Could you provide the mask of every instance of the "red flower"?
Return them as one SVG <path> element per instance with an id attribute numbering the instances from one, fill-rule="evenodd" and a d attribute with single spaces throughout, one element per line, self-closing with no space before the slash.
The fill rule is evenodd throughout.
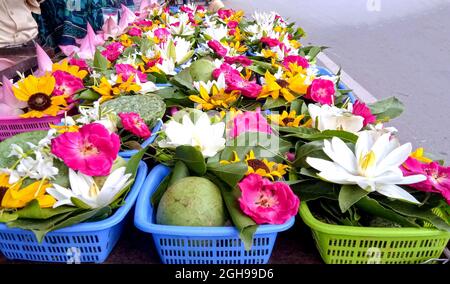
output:
<path id="1" fill-rule="evenodd" d="M 140 29 L 136 27 L 132 27 L 128 32 L 129 35 L 132 36 L 137 36 L 139 37 L 143 34 L 142 33 L 141 29 Z"/>
<path id="2" fill-rule="evenodd" d="M 286 56 L 283 61 L 283 66 L 284 64 L 285 68 L 289 69 L 289 64 L 292 63 L 296 64 L 296 65 L 301 67 L 305 69 L 309 67 L 309 63 L 307 59 L 301 56 L 293 55 L 288 55 L 290 56 Z"/>
<path id="3" fill-rule="evenodd" d="M 281 44 L 279 40 L 277 39 L 272 38 L 268 37 L 263 37 L 260 39 L 261 43 L 262 43 L 270 47 L 270 48 L 278 46 Z"/>
<path id="4" fill-rule="evenodd" d="M 110 61 L 115 61 L 121 54 L 124 50 L 124 46 L 119 42 L 114 42 L 104 47 L 107 48 L 100 53 Z"/>
<path id="5" fill-rule="evenodd" d="M 132 112 L 128 113 L 120 113 L 118 114 L 121 120 L 124 129 L 141 138 L 146 139 L 150 137 L 151 136 L 151 132 L 139 114 Z"/>
<path id="6" fill-rule="evenodd" d="M 221 45 L 217 40 L 211 40 L 208 42 L 208 46 L 213 50 L 215 54 L 221 57 L 222 57 L 226 56 L 227 52 L 228 52 L 226 48 Z"/>
<path id="7" fill-rule="evenodd" d="M 236 21 L 230 21 L 227 23 L 227 27 L 230 29 L 235 29 L 238 25 L 239 23 Z"/>
<path id="8" fill-rule="evenodd" d="M 262 88 L 260 85 L 253 81 L 248 81 L 242 78 L 239 72 L 228 64 L 227 63 L 223 63 L 220 68 L 213 70 L 213 76 L 217 79 L 223 72 L 225 80 L 227 87 L 227 91 L 231 91 L 236 90 L 240 91 L 243 96 L 250 98 L 257 98 L 261 92 Z"/>
<path id="9" fill-rule="evenodd" d="M 248 66 L 252 64 L 252 60 L 245 56 L 241 55 L 240 56 L 228 57 L 230 56 L 225 56 L 224 59 L 226 63 L 231 64 L 239 63 L 243 66 Z"/>
<path id="10" fill-rule="evenodd" d="M 363 125 L 365 126 L 376 122 L 376 117 L 372 114 L 370 109 L 367 107 L 368 106 L 358 100 L 353 104 L 353 108 L 352 113 L 355 115 L 360 116 L 364 118 Z"/>
<path id="11" fill-rule="evenodd" d="M 307 95 L 306 93 L 305 98 L 307 98 L 319 103 L 323 105 L 333 105 L 334 102 L 335 86 L 333 81 L 319 78 L 317 80 L 316 78 L 308 88 Z"/>

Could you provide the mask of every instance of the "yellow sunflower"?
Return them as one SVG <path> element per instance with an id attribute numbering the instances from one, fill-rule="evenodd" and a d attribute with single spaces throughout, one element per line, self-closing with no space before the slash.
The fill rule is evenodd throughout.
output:
<path id="1" fill-rule="evenodd" d="M 142 87 L 133 82 L 134 76 L 130 76 L 127 81 L 124 82 L 121 75 L 119 75 L 114 85 L 111 84 L 105 76 L 101 78 L 99 86 L 92 86 L 92 89 L 101 95 L 100 102 L 101 103 L 114 98 L 122 94 L 130 93 L 131 91 L 138 92 Z"/>
<path id="2" fill-rule="evenodd" d="M 21 189 L 22 182 L 18 182 L 13 185 L 9 184 L 9 176 L 6 174 L 0 174 L 0 197 L 3 196 L 1 199 L 1 207 L 6 208 L 20 208 L 24 207 L 31 201 L 35 199 L 38 201 L 41 208 L 48 208 L 53 206 L 56 201 L 52 196 L 46 194 L 46 190 L 51 186 L 48 182 L 44 180 L 35 182 Z"/>
<path id="3" fill-rule="evenodd" d="M 306 94 L 308 86 L 307 83 L 307 77 L 301 74 L 297 74 L 296 76 L 289 78 L 284 78 L 278 79 L 268 71 L 267 71 L 265 75 L 265 84 L 262 89 L 261 93 L 258 98 L 266 98 L 270 96 L 274 99 L 278 99 L 281 95 L 287 102 L 292 102 L 298 95 L 302 95 Z"/>
<path id="4" fill-rule="evenodd" d="M 125 48 L 129 47 L 134 44 L 133 43 L 133 42 L 127 34 L 122 34 L 119 38 L 120 41 Z"/>
<path id="5" fill-rule="evenodd" d="M 224 89 L 218 89 L 216 85 L 213 85 L 211 89 L 211 96 L 208 92 L 203 86 L 200 86 L 200 90 L 199 95 L 190 95 L 189 98 L 192 102 L 198 103 L 197 109 L 210 110 L 217 108 L 223 108 L 227 109 L 233 103 L 238 99 L 240 94 L 239 91 L 233 91 L 227 94 Z"/>
<path id="6" fill-rule="evenodd" d="M 248 170 L 246 174 L 247 175 L 254 173 L 259 175 L 263 177 L 267 177 L 274 180 L 274 177 L 281 178 L 287 173 L 286 169 L 290 169 L 288 165 L 281 164 L 270 161 L 266 159 L 257 159 L 254 154 L 252 149 L 246 157 L 245 160 L 248 166 Z"/>
<path id="7" fill-rule="evenodd" d="M 236 151 L 233 151 L 233 156 L 232 160 L 228 161 L 229 160 L 221 160 L 220 163 L 221 164 L 225 165 L 230 164 L 237 163 L 241 161 Z"/>
<path id="8" fill-rule="evenodd" d="M 80 68 L 78 66 L 74 65 L 69 65 L 68 61 L 66 59 L 58 63 L 54 63 L 52 67 L 52 70 L 53 72 L 58 71 L 63 71 L 68 73 L 82 80 L 85 78 L 88 73 L 86 70 L 80 70 Z"/>
<path id="9" fill-rule="evenodd" d="M 276 123 L 281 126 L 299 127 L 301 124 L 301 120 L 306 116 L 304 115 L 297 115 L 295 110 L 293 110 L 288 113 L 287 111 L 283 111 L 281 115 L 277 114 L 267 116 L 272 122 Z M 303 125 L 301 126 L 303 126 L 308 123 L 308 122 Z"/>
<path id="10" fill-rule="evenodd" d="M 238 53 L 245 53 L 243 52 L 247 51 L 248 47 L 244 45 L 241 45 L 240 41 L 237 41 L 233 42 L 229 42 L 231 43 L 226 42 L 223 44 L 233 49 Z"/>
<path id="11" fill-rule="evenodd" d="M 13 86 L 13 91 L 16 98 L 21 101 L 27 102 L 28 106 L 28 112 L 20 116 L 24 118 L 34 118 L 32 117 L 40 118 L 45 115 L 52 116 L 56 116 L 61 110 L 66 110 L 67 106 L 66 95 L 52 96 L 52 93 L 55 87 L 55 78 L 49 74 L 42 77 L 36 77 L 31 75 L 22 80 L 17 83 L 17 87 Z"/>

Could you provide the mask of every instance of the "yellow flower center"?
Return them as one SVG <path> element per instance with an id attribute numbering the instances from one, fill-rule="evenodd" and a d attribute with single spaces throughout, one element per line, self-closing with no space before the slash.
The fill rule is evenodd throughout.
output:
<path id="1" fill-rule="evenodd" d="M 93 144 L 89 143 L 85 143 L 82 147 L 80 153 L 84 156 L 89 156 L 94 155 L 99 153 L 98 150 Z"/>
<path id="2" fill-rule="evenodd" d="M 261 193 L 259 197 L 254 203 L 262 207 L 268 208 L 272 207 L 278 203 L 276 197 L 272 195 L 268 195 L 265 193 Z"/>
<path id="3" fill-rule="evenodd" d="M 376 161 L 376 157 L 374 152 L 372 151 L 371 151 L 364 156 L 360 158 L 360 165 L 362 173 L 362 175 L 366 175 L 367 171 L 375 165 Z"/>

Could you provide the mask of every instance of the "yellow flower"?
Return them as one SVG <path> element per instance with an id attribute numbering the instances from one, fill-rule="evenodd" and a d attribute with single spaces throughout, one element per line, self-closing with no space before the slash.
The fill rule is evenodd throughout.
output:
<path id="1" fill-rule="evenodd" d="M 269 49 L 263 49 L 261 52 L 264 57 L 266 58 L 270 58 L 277 59 L 278 55 L 273 51 Z"/>
<path id="2" fill-rule="evenodd" d="M 297 49 L 301 47 L 302 45 L 299 41 L 295 40 L 291 40 L 290 43 L 293 48 Z"/>
<path id="3" fill-rule="evenodd" d="M 239 27 L 236 27 L 235 30 L 235 32 L 233 36 L 234 37 L 234 41 L 239 42 L 242 40 L 242 34 Z"/>
<path id="4" fill-rule="evenodd" d="M 415 151 L 409 156 L 421 162 L 428 164 L 432 162 L 433 162 L 433 160 L 425 156 L 424 155 L 424 148 L 423 147 L 419 148 Z"/>
<path id="5" fill-rule="evenodd" d="M 226 93 L 224 89 L 218 89 L 216 85 L 213 85 L 211 89 L 212 95 L 209 95 L 207 90 L 202 86 L 200 86 L 200 95 L 190 95 L 189 98 L 192 101 L 199 104 L 197 108 L 205 110 L 211 110 L 217 108 L 224 108 L 226 109 L 239 98 L 239 91 L 233 91 L 230 93 Z"/>
<path id="6" fill-rule="evenodd" d="M 261 93 L 258 98 L 266 98 L 270 96 L 274 99 L 278 99 L 281 95 L 286 101 L 291 102 L 296 98 L 296 95 L 301 95 L 306 94 L 308 86 L 306 82 L 307 77 L 301 74 L 297 74 L 296 76 L 289 78 L 282 79 L 278 79 L 268 71 L 267 71 L 265 75 L 265 84 L 262 89 Z"/>
<path id="7" fill-rule="evenodd" d="M 133 45 L 133 41 L 131 40 L 127 34 L 122 34 L 119 38 L 120 41 L 125 48 L 130 46 Z"/>
<path id="8" fill-rule="evenodd" d="M 245 53 L 243 52 L 247 51 L 248 47 L 244 45 L 241 45 L 240 41 L 235 41 L 237 42 L 229 42 L 231 43 L 225 42 L 224 44 L 229 47 L 233 49 L 238 53 Z"/>
<path id="9" fill-rule="evenodd" d="M 222 110 L 220 113 L 220 119 L 222 120 L 228 115 L 227 121 L 233 122 L 232 121 L 238 114 L 242 114 L 242 111 L 237 109 L 233 107 L 229 108 L 231 109 L 226 110 Z"/>
<path id="10" fill-rule="evenodd" d="M 21 182 L 18 182 L 12 185 L 8 183 L 9 177 L 5 174 L 0 174 L 0 196 L 4 195 L 1 200 L 1 207 L 6 208 L 20 208 L 24 207 L 31 201 L 35 199 L 38 201 L 41 208 L 45 208 L 52 207 L 56 201 L 52 196 L 46 194 L 46 190 L 52 185 L 45 180 L 37 181 L 29 185 L 22 189 L 20 189 L 21 185 Z"/>
<path id="11" fill-rule="evenodd" d="M 88 73 L 86 70 L 80 70 L 80 68 L 78 66 L 74 65 L 69 65 L 68 61 L 65 59 L 59 63 L 54 63 L 52 67 L 52 70 L 53 72 L 58 71 L 63 71 L 68 73 L 80 79 L 84 79 L 85 77 Z"/>
<path id="12" fill-rule="evenodd" d="M 248 170 L 246 174 L 247 175 L 254 173 L 259 175 L 263 177 L 267 177 L 274 180 L 274 177 L 281 178 L 287 173 L 286 169 L 290 169 L 288 165 L 280 164 L 270 161 L 266 159 L 261 160 L 256 158 L 252 149 L 247 156 L 245 160 L 248 166 Z"/>
<path id="13" fill-rule="evenodd" d="M 29 118 L 34 118 L 32 117 L 40 118 L 45 115 L 52 116 L 56 116 L 61 111 L 66 109 L 67 105 L 66 98 L 68 97 L 64 95 L 58 96 L 52 96 L 52 93 L 55 87 L 55 78 L 49 74 L 42 77 L 36 77 L 31 75 L 22 80 L 17 83 L 17 87 L 13 86 L 13 91 L 16 98 L 21 101 L 27 102 L 28 106 L 28 111 L 20 117 Z"/>
<path id="14" fill-rule="evenodd" d="M 284 126 L 299 127 L 301 123 L 301 121 L 305 116 L 306 115 L 301 115 L 297 116 L 295 110 L 290 111 L 292 112 L 283 111 L 281 115 L 277 114 L 267 116 L 271 121 L 276 123 L 281 126 Z"/>
<path id="15" fill-rule="evenodd" d="M 233 159 L 231 161 L 223 160 L 220 161 L 220 164 L 226 165 L 227 164 L 237 163 L 241 161 L 236 151 L 233 151 Z"/>
<path id="16" fill-rule="evenodd" d="M 102 77 L 100 81 L 100 86 L 92 86 L 92 89 L 101 95 L 100 102 L 101 103 L 111 99 L 120 95 L 130 93 L 131 91 L 138 92 L 142 87 L 133 82 L 134 76 L 130 76 L 127 81 L 124 82 L 121 75 L 119 75 L 116 81 L 116 84 L 112 85 L 109 82 L 106 77 Z"/>
<path id="17" fill-rule="evenodd" d="M 62 125 L 62 126 L 50 124 L 50 128 L 55 129 L 56 129 L 58 133 L 62 134 L 68 132 L 77 132 L 79 129 L 80 128 L 76 125 Z"/>
<path id="18" fill-rule="evenodd" d="M 289 68 L 285 68 L 285 76 L 289 78 L 295 77 L 296 75 L 300 74 L 306 76 L 307 74 L 307 69 L 303 68 L 303 67 L 291 62 L 288 67 Z"/>

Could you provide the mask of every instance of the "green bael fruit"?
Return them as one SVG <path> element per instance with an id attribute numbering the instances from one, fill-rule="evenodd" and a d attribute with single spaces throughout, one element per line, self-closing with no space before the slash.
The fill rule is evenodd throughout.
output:
<path id="1" fill-rule="evenodd" d="M 220 189 L 208 179 L 200 177 L 187 177 L 179 180 L 169 187 L 162 197 L 158 207 L 156 219 L 158 224 L 166 225 L 185 226 L 194 226 L 198 227 L 205 226 L 224 226 L 226 219 L 226 212 Z"/>

